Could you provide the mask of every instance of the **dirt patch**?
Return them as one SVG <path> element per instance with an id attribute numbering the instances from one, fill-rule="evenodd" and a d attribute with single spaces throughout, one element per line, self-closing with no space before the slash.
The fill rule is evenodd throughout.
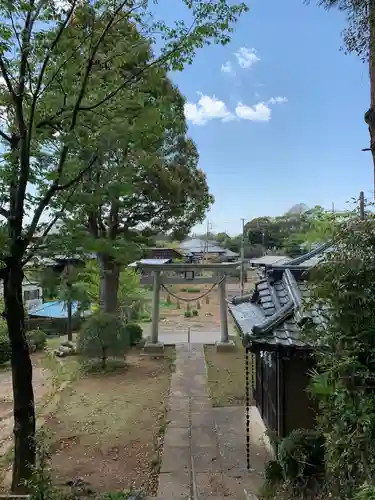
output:
<path id="1" fill-rule="evenodd" d="M 13 405 L 12 382 L 12 376 L 10 366 L 9 369 L 0 371 L 0 449 L 2 444 L 9 439 L 9 434 L 13 425 Z M 33 369 L 33 381 L 34 395 L 36 403 L 36 409 L 38 409 L 50 391 L 52 386 L 51 381 L 50 372 L 40 366 L 41 355 L 35 355 L 32 357 Z"/>
<path id="2" fill-rule="evenodd" d="M 157 487 L 159 460 L 158 452 L 162 441 L 165 411 L 169 390 L 171 366 L 170 358 L 154 360 L 142 356 L 137 352 L 128 356 L 127 368 L 110 374 L 96 374 L 82 378 L 68 388 L 62 397 L 58 411 L 48 417 L 46 426 L 52 436 L 52 469 L 54 481 L 60 486 L 79 478 L 88 483 L 95 492 L 100 493 L 135 488 L 141 489 L 150 494 L 154 494 Z M 172 355 L 173 350 L 169 349 L 167 354 Z"/>
<path id="3" fill-rule="evenodd" d="M 239 340 L 236 340 L 236 348 L 234 351 L 217 353 L 215 346 L 205 345 L 205 354 L 208 372 L 208 380 L 213 406 L 217 407 L 228 406 L 243 406 L 245 403 L 245 363 L 244 365 L 245 354 L 244 350 Z"/>

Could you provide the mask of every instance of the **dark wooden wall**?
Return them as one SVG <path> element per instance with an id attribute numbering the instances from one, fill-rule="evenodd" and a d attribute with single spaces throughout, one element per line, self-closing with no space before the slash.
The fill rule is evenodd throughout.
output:
<path id="1" fill-rule="evenodd" d="M 293 356 L 289 359 L 283 360 L 284 386 L 284 399 L 285 403 L 284 410 L 284 431 L 286 436 L 293 430 L 299 428 L 312 428 L 315 422 L 316 404 L 307 390 L 310 382 L 310 372 L 314 365 L 312 358 L 304 358 Z"/>
<path id="2" fill-rule="evenodd" d="M 312 428 L 315 422 L 316 404 L 312 399 L 307 389 L 310 381 L 310 372 L 314 365 L 312 358 L 294 355 L 286 359 L 274 352 L 265 353 L 261 358 L 259 351 L 256 355 L 256 378 L 254 392 L 254 397 L 257 407 L 268 430 L 283 438 L 296 428 Z"/>

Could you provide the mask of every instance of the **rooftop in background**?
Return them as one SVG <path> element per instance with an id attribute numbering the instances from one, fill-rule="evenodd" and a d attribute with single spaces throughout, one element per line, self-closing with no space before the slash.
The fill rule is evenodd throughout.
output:
<path id="1" fill-rule="evenodd" d="M 249 263 L 252 267 L 265 266 L 276 265 L 280 265 L 285 264 L 292 260 L 290 257 L 277 255 L 266 255 L 261 257 L 250 259 Z"/>
<path id="2" fill-rule="evenodd" d="M 214 241 L 195 238 L 185 240 L 179 244 L 179 248 L 194 254 L 195 253 L 204 253 L 202 252 L 212 253 L 233 257 L 240 255 L 230 250 L 221 247 Z"/>
<path id="3" fill-rule="evenodd" d="M 158 265 L 160 265 L 167 264 L 171 262 L 171 259 L 143 259 L 136 261 L 128 265 L 128 267 L 134 268 L 138 267 L 139 264 Z"/>

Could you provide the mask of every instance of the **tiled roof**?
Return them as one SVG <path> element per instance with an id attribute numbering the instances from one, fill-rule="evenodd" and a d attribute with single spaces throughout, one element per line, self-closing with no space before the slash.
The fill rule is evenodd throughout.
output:
<path id="1" fill-rule="evenodd" d="M 326 250 L 330 248 L 330 244 L 325 244 L 305 255 L 292 260 L 281 266 L 277 264 L 267 270 L 266 278 L 258 282 L 252 295 L 241 297 L 234 297 L 228 305 L 230 311 L 237 325 L 244 336 L 245 343 L 264 345 L 270 349 L 280 346 L 286 347 L 307 348 L 311 347 L 302 340 L 299 335 L 300 327 L 309 319 L 315 322 L 319 321 L 319 317 L 315 312 L 309 313 L 303 310 L 302 303 L 303 299 L 307 297 L 309 293 L 305 276 L 298 272 L 298 268 L 308 269 L 312 266 L 305 263 L 319 261 Z"/>
<path id="2" fill-rule="evenodd" d="M 179 244 L 179 249 L 186 250 L 192 253 L 200 253 L 206 251 L 209 253 L 223 253 L 225 254 L 227 250 L 217 245 L 216 242 L 210 241 L 206 241 L 202 239 L 195 238 L 193 239 L 189 239 L 184 241 Z"/>

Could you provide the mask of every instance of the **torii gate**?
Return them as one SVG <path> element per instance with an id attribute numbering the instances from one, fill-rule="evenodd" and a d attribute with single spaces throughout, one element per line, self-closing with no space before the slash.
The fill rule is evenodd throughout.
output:
<path id="1" fill-rule="evenodd" d="M 164 350 L 164 345 L 160 342 L 158 337 L 159 317 L 160 285 L 193 283 L 194 284 L 217 284 L 218 288 L 220 305 L 221 332 L 221 341 L 216 343 L 217 350 L 224 351 L 230 350 L 235 347 L 233 341 L 229 340 L 227 311 L 226 294 L 226 277 L 228 271 L 238 268 L 241 262 L 200 264 L 188 263 L 150 264 L 138 262 L 136 267 L 153 276 L 145 276 L 141 278 L 141 284 L 153 284 L 151 340 L 145 344 L 144 352 L 148 354 L 161 354 Z M 214 275 L 207 277 L 195 277 L 194 271 L 210 271 Z M 169 272 L 174 272 L 175 276 L 169 276 Z"/>

